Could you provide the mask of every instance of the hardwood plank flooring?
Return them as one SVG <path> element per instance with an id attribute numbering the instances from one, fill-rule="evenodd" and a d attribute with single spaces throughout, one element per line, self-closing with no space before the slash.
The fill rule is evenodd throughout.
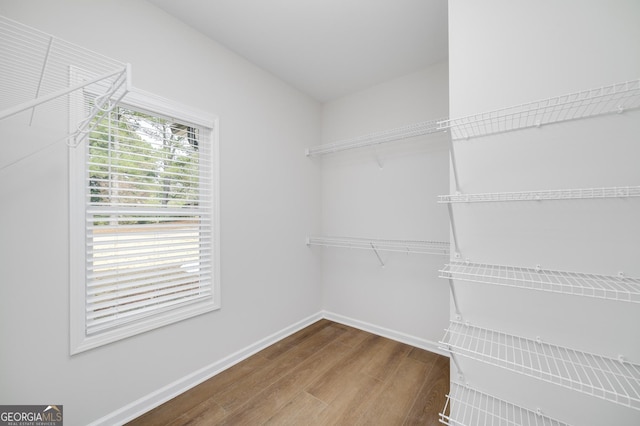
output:
<path id="1" fill-rule="evenodd" d="M 129 426 L 168 425 L 383 425 L 436 425 L 449 388 L 449 358 L 327 320 L 321 320 L 254 355 L 132 421 Z"/>

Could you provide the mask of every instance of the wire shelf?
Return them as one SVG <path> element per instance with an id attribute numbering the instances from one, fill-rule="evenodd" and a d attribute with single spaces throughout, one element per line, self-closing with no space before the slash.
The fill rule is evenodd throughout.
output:
<path id="1" fill-rule="evenodd" d="M 121 99 L 130 87 L 130 73 L 127 65 L 70 43 L 4 17 L 0 15 L 0 72 L 3 77 L 0 81 L 0 120 L 16 116 L 30 126 L 38 123 L 37 107 L 46 105 L 50 109 L 61 109 L 67 118 L 69 101 L 67 95 L 75 91 L 87 88 L 96 95 L 95 105 L 91 110 L 87 111 L 88 115 L 79 128 L 72 131 L 71 135 L 82 135 L 86 132 L 92 117 L 106 111 L 112 104 L 112 98 Z M 82 73 L 83 79 L 74 81 L 71 77 L 74 70 Z M 62 125 L 66 126 L 68 119 L 64 118 Z"/>
<path id="2" fill-rule="evenodd" d="M 450 390 L 443 411 L 440 415 L 440 423 L 452 426 L 486 426 L 490 425 L 511 426 L 569 426 L 568 424 L 548 417 L 537 411 L 533 411 L 497 398 L 467 386 L 452 381 Z M 448 409 L 451 414 L 446 414 Z"/>
<path id="3" fill-rule="evenodd" d="M 576 350 L 544 342 L 539 339 L 535 340 L 508 334 L 502 332 L 451 321 L 442 341 L 443 349 L 448 350 L 452 353 L 502 368 L 612 402 L 640 411 L 640 366 L 621 359 L 615 359 Z"/>
<path id="4" fill-rule="evenodd" d="M 321 237 L 316 236 L 307 238 L 307 244 L 312 245 L 353 249 L 360 249 L 382 251 L 421 254 L 427 254 L 449 256 L 450 246 L 448 242 L 425 241 L 409 240 L 392 240 L 346 237 L 335 237 L 333 236 Z"/>
<path id="5" fill-rule="evenodd" d="M 463 203 L 486 202 L 523 201 L 558 200 L 587 199 L 616 198 L 640 197 L 640 186 L 625 186 L 621 187 L 588 188 L 578 189 L 568 189 L 537 191 L 507 192 L 466 194 L 438 195 L 438 203 Z"/>
<path id="6" fill-rule="evenodd" d="M 306 155 L 311 157 L 370 146 L 378 145 L 386 143 L 429 134 L 445 132 L 447 130 L 438 125 L 442 120 L 429 121 L 421 122 L 388 130 L 365 135 L 318 146 L 307 149 Z"/>
<path id="7" fill-rule="evenodd" d="M 640 80 L 633 80 L 612 85 L 519 105 L 480 114 L 442 121 L 439 124 L 441 129 L 451 129 L 452 140 L 464 139 L 532 127 L 612 113 L 617 113 L 640 106 Z"/>
<path id="8" fill-rule="evenodd" d="M 535 290 L 619 301 L 640 303 L 640 279 L 626 277 L 622 274 L 618 276 L 611 276 L 574 272 L 547 270 L 536 268 L 494 265 L 452 261 L 440 271 L 440 278 L 451 279 Z"/>

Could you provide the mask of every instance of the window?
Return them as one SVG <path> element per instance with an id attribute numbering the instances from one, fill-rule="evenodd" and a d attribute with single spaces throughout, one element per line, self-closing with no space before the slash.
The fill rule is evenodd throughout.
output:
<path id="1" fill-rule="evenodd" d="M 219 308 L 219 220 L 217 191 L 217 123 L 214 119 L 142 92 L 134 92 L 109 112 L 102 114 L 91 123 L 91 131 L 80 145 L 70 148 L 71 308 L 71 350 L 72 354 Z M 97 97 L 86 92 L 82 96 L 82 110 L 88 109 Z"/>

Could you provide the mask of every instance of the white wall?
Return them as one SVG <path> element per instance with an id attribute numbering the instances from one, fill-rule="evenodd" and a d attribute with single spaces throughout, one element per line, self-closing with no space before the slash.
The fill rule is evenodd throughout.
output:
<path id="1" fill-rule="evenodd" d="M 321 105 L 143 1 L 117 0 L 47 0 L 23 2 L 0 0 L 1 14 L 132 65 L 134 86 L 220 116 L 221 196 L 221 273 L 222 309 L 71 357 L 68 338 L 69 320 L 67 153 L 64 143 L 0 172 L 0 229 L 2 253 L 0 265 L 0 404 L 31 404 L 52 403 L 64 405 L 66 425 L 82 425 L 99 418 L 320 311 L 320 259 L 303 244 L 308 233 L 320 231 L 320 178 L 318 165 L 305 158 L 304 149 L 319 142 Z M 32 144 L 22 129 L 4 129 L 2 144 Z"/>
<path id="2" fill-rule="evenodd" d="M 371 148 L 345 151 L 313 160 L 322 164 L 322 230 L 324 235 L 391 239 L 448 241 L 448 221 L 446 208 L 436 204 L 437 196 L 448 192 L 448 167 L 447 134 L 420 136 L 404 142 L 379 146 L 376 151 L 383 168 L 378 165 L 375 151 Z M 391 253 L 380 253 L 386 265 L 383 269 L 373 251 L 313 247 L 313 251 L 323 257 L 322 282 L 324 307 L 329 312 L 347 319 L 355 319 L 370 329 L 386 329 L 389 335 L 404 335 L 410 342 L 433 350 L 447 323 L 448 313 L 448 288 L 446 282 L 437 278 L 437 272 L 447 259 L 441 256 Z M 322 143 L 328 143 L 428 120 L 446 118 L 448 105 L 447 63 L 443 63 L 324 104 L 322 111 Z"/>
<path id="3" fill-rule="evenodd" d="M 454 0 L 449 1 L 450 63 L 450 117 L 458 117 L 640 78 L 640 56 L 637 43 L 640 38 L 640 3 L 634 0 L 512 2 L 508 0 L 477 2 Z M 640 199 L 611 199 L 530 203 L 495 203 L 454 206 L 454 214 L 462 256 L 474 262 L 532 267 L 613 275 L 623 270 L 630 277 L 640 277 L 640 245 Z M 466 193 L 621 186 L 640 184 L 639 154 L 640 112 L 630 111 L 623 114 L 582 120 L 455 142 L 460 189 Z M 620 354 L 640 365 L 640 341 L 637 330 L 640 314 L 637 304 L 455 282 L 463 319 L 473 324 L 562 345 L 615 358 Z M 457 357 L 469 385 L 508 400 L 576 425 L 640 424 L 640 412 L 615 404 Z M 458 371 L 452 365 L 452 379 Z"/>

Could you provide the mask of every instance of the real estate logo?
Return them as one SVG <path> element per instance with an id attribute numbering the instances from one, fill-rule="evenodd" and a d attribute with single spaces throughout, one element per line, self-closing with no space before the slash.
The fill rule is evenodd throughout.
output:
<path id="1" fill-rule="evenodd" d="M 0 405 L 0 426 L 63 426 L 63 405 Z"/>

